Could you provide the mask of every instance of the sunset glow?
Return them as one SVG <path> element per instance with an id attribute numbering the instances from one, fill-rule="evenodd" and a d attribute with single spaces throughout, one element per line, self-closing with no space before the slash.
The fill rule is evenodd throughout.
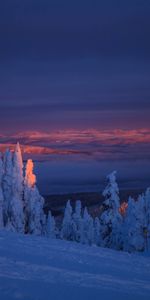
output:
<path id="1" fill-rule="evenodd" d="M 128 130 L 119 129 L 109 130 L 99 130 L 95 129 L 79 130 L 75 130 L 71 129 L 55 131 L 45 132 L 34 131 L 22 132 L 10 136 L 8 135 L 0 135 L 0 141 L 6 141 L 10 142 L 14 140 L 21 140 L 23 144 L 27 144 L 28 142 L 33 143 L 39 143 L 39 145 L 43 143 L 43 141 L 51 143 L 54 142 L 59 144 L 63 143 L 67 144 L 75 142 L 80 144 L 84 144 L 94 142 L 101 142 L 105 144 L 115 144 L 119 143 L 126 144 L 150 143 L 150 129 L 146 128 L 140 128 L 142 129 Z"/>
<path id="2" fill-rule="evenodd" d="M 85 157 L 88 159 L 94 158 L 103 159 L 112 159 L 113 157 L 116 159 L 125 159 L 130 158 L 135 159 L 135 158 L 139 159 L 144 156 L 145 159 L 149 158 L 150 154 L 149 150 L 150 146 L 150 129 L 146 128 L 145 129 L 133 130 L 123 130 L 119 129 L 111 130 L 98 130 L 94 129 L 82 130 L 75 130 L 71 129 L 47 132 L 32 131 L 17 133 L 13 135 L 9 136 L 1 135 L 0 140 L 0 151 L 4 151 L 8 146 L 13 152 L 14 144 L 19 140 L 24 154 L 40 155 L 41 158 L 44 155 L 67 155 L 77 157 Z"/>

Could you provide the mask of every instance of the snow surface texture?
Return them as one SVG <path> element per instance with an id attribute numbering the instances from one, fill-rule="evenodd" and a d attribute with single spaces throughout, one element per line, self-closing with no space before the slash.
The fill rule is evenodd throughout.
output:
<path id="1" fill-rule="evenodd" d="M 76 243 L 53 239 L 53 240 L 42 237 L 18 234 L 4 231 L 0 231 L 0 300 L 7 300 L 19 299 L 28 300 L 78 300 L 82 299 L 93 300 L 109 300 L 113 299 L 130 300 L 150 300 L 150 259 L 141 255 L 131 254 L 108 249 L 101 248 L 94 246 L 84 246 Z"/>

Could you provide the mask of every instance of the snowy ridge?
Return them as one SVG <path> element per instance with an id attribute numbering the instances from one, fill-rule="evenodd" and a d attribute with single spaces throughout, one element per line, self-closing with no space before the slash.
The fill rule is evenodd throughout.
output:
<path id="1" fill-rule="evenodd" d="M 0 299 L 6 300 L 21 299 L 36 300 L 51 299 L 55 300 L 63 299 L 67 300 L 74 299 L 119 299 L 148 300 L 150 292 L 150 262 L 149 257 L 140 256 L 103 248 L 85 246 L 78 244 L 54 239 L 52 240 L 41 237 L 22 235 L 4 231 L 0 231 Z"/>

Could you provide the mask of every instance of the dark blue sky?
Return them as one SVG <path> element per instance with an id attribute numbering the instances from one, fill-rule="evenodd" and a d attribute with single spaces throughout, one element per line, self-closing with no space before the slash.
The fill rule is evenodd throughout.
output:
<path id="1" fill-rule="evenodd" d="M 149 127 L 150 101 L 150 0 L 102 1 L 81 1 L 21 0 L 6 0 L 0 2 L 0 125 L 1 131 L 32 130 L 49 130 L 53 128 L 87 128 L 91 127 L 106 128 L 130 128 Z"/>

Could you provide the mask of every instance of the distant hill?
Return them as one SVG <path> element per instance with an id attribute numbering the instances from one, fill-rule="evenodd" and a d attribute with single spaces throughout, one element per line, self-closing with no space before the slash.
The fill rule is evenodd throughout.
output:
<path id="1" fill-rule="evenodd" d="M 46 214 L 50 209 L 53 213 L 53 215 L 57 216 L 62 214 L 67 201 L 67 200 L 71 200 L 72 205 L 74 206 L 74 204 L 77 200 L 81 200 L 82 204 L 82 207 L 87 206 L 90 212 L 94 217 L 98 215 L 100 210 L 101 210 L 101 206 L 103 201 L 102 192 L 98 193 L 99 192 L 84 192 L 80 193 L 69 193 L 65 194 L 49 195 L 44 195 L 45 203 L 45 210 Z M 129 190 L 123 189 L 125 190 L 120 190 L 120 196 L 121 202 L 127 201 L 129 196 L 136 198 L 139 194 L 143 192 L 143 190 L 141 189 L 127 189 Z"/>

